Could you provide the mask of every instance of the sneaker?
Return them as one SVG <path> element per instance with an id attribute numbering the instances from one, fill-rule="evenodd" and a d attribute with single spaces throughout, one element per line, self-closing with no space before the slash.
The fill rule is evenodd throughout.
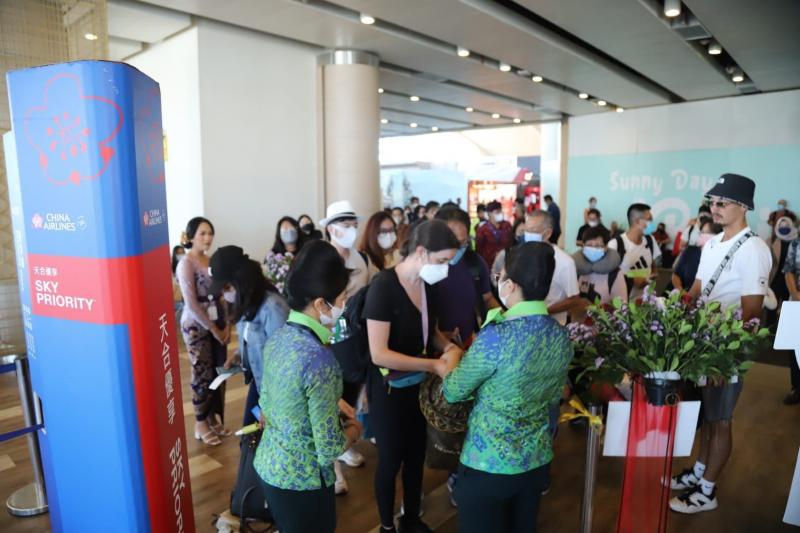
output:
<path id="1" fill-rule="evenodd" d="M 456 483 L 458 479 L 458 475 L 455 473 L 451 473 L 448 477 L 446 485 L 450 495 L 449 497 L 451 505 L 454 507 L 458 506 L 454 496 L 454 491 Z"/>
<path id="2" fill-rule="evenodd" d="M 681 496 L 673 497 L 670 501 L 670 508 L 674 511 L 685 514 L 693 514 L 713 510 L 718 507 L 718 501 L 716 497 L 716 486 L 712 491 L 711 495 L 705 495 L 698 485 L 684 492 Z"/>
<path id="3" fill-rule="evenodd" d="M 785 397 L 783 401 L 784 405 L 793 405 L 800 404 L 800 391 L 794 389 L 788 393 Z"/>
<path id="4" fill-rule="evenodd" d="M 678 474 L 670 478 L 669 483 L 671 490 L 685 490 L 693 488 L 699 483 L 699 480 L 694 473 L 693 468 L 687 468 Z"/>
<path id="5" fill-rule="evenodd" d="M 334 486 L 336 495 L 343 495 L 347 493 L 349 489 L 347 482 L 343 474 L 341 465 L 338 461 L 334 461 L 334 468 L 336 477 Z"/>
<path id="6" fill-rule="evenodd" d="M 419 508 L 418 517 L 422 517 L 424 514 L 424 509 L 423 505 L 424 501 L 424 494 L 421 494 Z M 401 505 L 399 513 L 397 516 L 401 518 L 404 516 L 404 505 L 402 502 Z"/>
<path id="7" fill-rule="evenodd" d="M 433 530 L 418 517 L 409 518 L 404 516 L 399 519 L 397 530 L 398 533 L 433 533 Z"/>
<path id="8" fill-rule="evenodd" d="M 350 448 L 344 452 L 340 457 L 339 455 L 338 461 L 342 461 L 350 467 L 354 467 L 354 468 L 363 466 L 365 462 L 364 456 L 352 448 Z"/>

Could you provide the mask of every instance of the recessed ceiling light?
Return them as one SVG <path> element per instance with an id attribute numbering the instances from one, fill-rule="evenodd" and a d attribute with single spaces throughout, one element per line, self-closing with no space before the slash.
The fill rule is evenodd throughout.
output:
<path id="1" fill-rule="evenodd" d="M 466 106 L 465 111 L 470 113 L 474 111 L 475 110 L 471 107 L 467 107 Z"/>
<path id="2" fill-rule="evenodd" d="M 458 46 L 457 49 L 457 55 L 460 57 L 465 58 L 469 56 L 470 55 L 470 51 L 464 47 Z"/>
<path id="3" fill-rule="evenodd" d="M 588 99 L 588 94 L 583 92 L 578 94 L 578 98 L 583 99 Z"/>
<path id="4" fill-rule="evenodd" d="M 521 123 L 521 119 L 517 118 L 514 118 L 513 121 L 516 125 L 517 124 Z"/>
<path id="5" fill-rule="evenodd" d="M 418 126 L 418 124 L 414 122 L 413 122 L 408 125 L 412 128 L 417 128 Z"/>
<path id="6" fill-rule="evenodd" d="M 511 71 L 511 67 L 510 65 L 506 63 L 500 62 L 499 65 L 499 70 L 503 72 L 509 72 Z"/>
<path id="7" fill-rule="evenodd" d="M 738 68 L 734 68 L 731 72 L 731 78 L 733 82 L 738 83 L 743 82 L 745 78 L 743 72 Z"/>
<path id="8" fill-rule="evenodd" d="M 92 33 L 87 33 L 83 36 L 88 40 L 93 41 L 98 39 L 98 37 L 96 34 Z"/>
<path id="9" fill-rule="evenodd" d="M 617 113 L 622 113 L 624 112 L 624 108 L 620 107 L 617 107 L 616 110 Z"/>
<path id="10" fill-rule="evenodd" d="M 433 126 L 432 128 L 431 126 L 431 131 L 436 132 L 440 131 L 439 130 L 439 128 L 435 126 Z"/>
<path id="11" fill-rule="evenodd" d="M 607 102 L 604 100 L 598 100 L 597 103 L 597 105 L 602 107 L 607 105 Z"/>
<path id="12" fill-rule="evenodd" d="M 543 81 L 543 80 L 542 76 L 538 75 L 534 75 L 532 78 L 532 81 L 538 83 Z"/>
<path id="13" fill-rule="evenodd" d="M 496 113 L 494 113 L 490 116 L 495 119 L 499 119 L 500 118 L 500 114 Z"/>
<path id="14" fill-rule="evenodd" d="M 367 25 L 371 25 L 375 23 L 375 18 L 370 15 L 365 13 L 361 13 L 360 16 L 360 22 L 363 24 Z"/>
<path id="15" fill-rule="evenodd" d="M 380 119 L 381 124 L 388 124 L 389 120 L 385 118 L 381 118 L 383 119 Z"/>
<path id="16" fill-rule="evenodd" d="M 415 102 L 419 102 L 421 97 L 412 95 L 412 96 L 409 97 L 410 101 Z"/>
<path id="17" fill-rule="evenodd" d="M 676 17 L 681 14 L 681 4 L 680 0 L 665 0 L 664 5 L 664 15 L 671 18 Z"/>
<path id="18" fill-rule="evenodd" d="M 712 41 L 708 46 L 708 53 L 711 55 L 720 55 L 722 51 L 721 45 L 717 43 Z"/>

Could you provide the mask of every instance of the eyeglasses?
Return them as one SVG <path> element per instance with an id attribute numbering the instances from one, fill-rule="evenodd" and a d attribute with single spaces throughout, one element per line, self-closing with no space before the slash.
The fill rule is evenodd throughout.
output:
<path id="1" fill-rule="evenodd" d="M 742 205 L 737 202 L 731 201 L 715 201 L 711 200 L 709 204 L 710 207 L 716 207 L 720 209 L 724 209 L 731 205 Z"/>
<path id="2" fill-rule="evenodd" d="M 501 274 L 502 273 L 495 273 L 497 274 L 493 274 L 493 276 L 494 284 L 498 287 L 501 281 Z M 506 278 L 502 280 L 503 282 L 504 281 L 509 278 Z"/>

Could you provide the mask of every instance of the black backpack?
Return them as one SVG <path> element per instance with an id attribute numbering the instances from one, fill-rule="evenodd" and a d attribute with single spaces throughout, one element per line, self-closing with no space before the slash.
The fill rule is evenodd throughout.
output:
<path id="1" fill-rule="evenodd" d="M 467 249 L 463 258 L 473 281 L 477 302 L 475 311 L 478 326 L 482 325 L 488 312 L 481 290 L 481 271 L 480 256 L 473 250 Z"/>
<path id="2" fill-rule="evenodd" d="M 371 359 L 368 342 L 366 321 L 362 317 L 369 285 L 359 290 L 347 300 L 346 306 L 339 320 L 331 347 L 335 357 L 340 365 L 344 381 L 351 383 L 361 383 L 365 381 Z"/>

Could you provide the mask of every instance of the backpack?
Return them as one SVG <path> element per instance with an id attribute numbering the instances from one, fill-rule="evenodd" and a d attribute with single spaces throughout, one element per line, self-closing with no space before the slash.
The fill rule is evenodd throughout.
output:
<path id="1" fill-rule="evenodd" d="M 621 233 L 614 238 L 617 244 L 617 252 L 619 253 L 621 260 L 625 258 L 626 250 Z M 655 261 L 654 248 L 655 245 L 653 237 L 649 235 L 644 235 L 647 249 L 650 251 L 652 260 Z M 626 276 L 625 280 L 629 297 L 633 287 L 633 279 Z M 610 278 L 610 287 L 612 281 Z M 614 277 L 616 277 L 615 273 Z"/>
<path id="2" fill-rule="evenodd" d="M 488 311 L 481 290 L 481 275 L 482 271 L 480 262 L 481 258 L 476 252 L 468 249 L 465 253 L 463 258 L 473 281 L 477 302 L 475 311 L 478 325 L 483 324 Z"/>
<path id="3" fill-rule="evenodd" d="M 347 304 L 336 326 L 332 340 L 331 349 L 341 369 L 344 381 L 350 383 L 361 383 L 365 381 L 371 359 L 368 342 L 366 321 L 362 317 L 369 284 L 358 291 L 348 299 Z"/>

